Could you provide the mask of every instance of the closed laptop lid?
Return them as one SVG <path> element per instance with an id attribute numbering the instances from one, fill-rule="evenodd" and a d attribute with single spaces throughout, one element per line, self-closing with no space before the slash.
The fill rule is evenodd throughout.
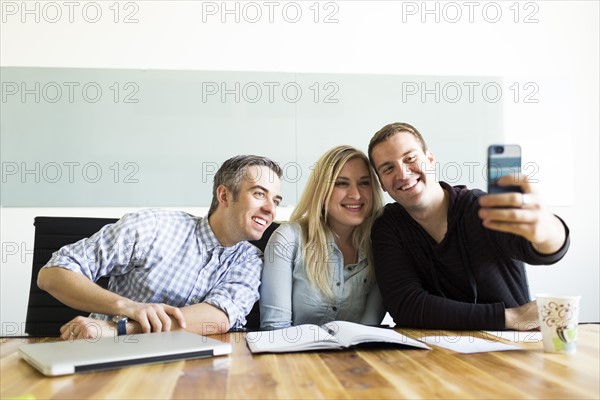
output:
<path id="1" fill-rule="evenodd" d="M 55 376 L 83 372 L 97 371 L 141 364 L 175 361 L 184 359 L 212 357 L 231 353 L 231 345 L 211 338 L 184 331 L 177 331 L 119 336 L 94 340 L 78 340 L 43 343 L 27 344 L 20 346 L 19 351 L 20 356 L 45 375 Z"/>

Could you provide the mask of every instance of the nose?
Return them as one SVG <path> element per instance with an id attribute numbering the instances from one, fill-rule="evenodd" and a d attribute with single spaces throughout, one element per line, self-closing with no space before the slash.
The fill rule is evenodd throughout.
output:
<path id="1" fill-rule="evenodd" d="M 351 198 L 352 199 L 360 199 L 361 195 L 360 191 L 357 185 L 350 185 L 349 189 L 348 187 L 347 197 Z"/>
<path id="2" fill-rule="evenodd" d="M 399 164 L 396 169 L 397 173 L 396 175 L 398 180 L 402 180 L 407 179 L 405 178 L 411 174 L 409 167 L 409 166 L 403 163 L 399 163 Z"/>
<path id="3" fill-rule="evenodd" d="M 266 200 L 261 208 L 265 212 L 273 214 L 273 216 L 275 216 L 277 207 L 275 203 L 275 200 L 271 199 L 266 199 Z"/>

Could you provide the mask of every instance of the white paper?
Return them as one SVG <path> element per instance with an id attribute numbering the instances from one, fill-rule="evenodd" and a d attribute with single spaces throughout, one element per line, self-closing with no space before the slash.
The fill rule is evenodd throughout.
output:
<path id="1" fill-rule="evenodd" d="M 542 333 L 538 331 L 483 331 L 483 335 L 490 335 L 501 338 L 505 340 L 511 341 L 519 343 L 542 343 Z"/>
<path id="2" fill-rule="evenodd" d="M 444 348 L 461 353 L 474 353 L 500 351 L 513 350 L 523 350 L 519 347 L 498 342 L 493 342 L 471 336 L 466 337 L 432 336 L 428 336 L 420 339 L 422 341 L 428 344 Z"/>
<path id="3" fill-rule="evenodd" d="M 346 346 L 350 346 L 362 343 L 374 342 L 389 343 L 395 343 L 430 350 L 425 344 L 410 338 L 392 329 L 367 326 L 346 321 L 333 321 L 324 325 L 324 328 L 330 329 L 339 341 Z"/>

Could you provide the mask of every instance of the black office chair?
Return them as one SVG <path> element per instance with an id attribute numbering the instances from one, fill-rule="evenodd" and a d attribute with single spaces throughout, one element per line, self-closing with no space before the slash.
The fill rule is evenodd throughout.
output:
<path id="1" fill-rule="evenodd" d="M 65 305 L 46 292 L 37 287 L 37 278 L 40 270 L 47 262 L 53 253 L 63 246 L 90 236 L 107 224 L 113 223 L 118 220 L 113 218 L 63 217 L 45 217 L 41 216 L 34 219 L 35 230 L 33 260 L 29 300 L 25 328 L 25 332 L 31 336 L 46 337 L 59 336 L 59 329 L 65 323 L 79 315 L 86 316 L 90 313 L 71 308 Z M 247 317 L 246 329 L 255 330 L 259 328 L 260 322 L 260 314 L 258 301 Z M 260 240 L 251 242 L 263 251 L 271 234 L 278 224 L 274 223 L 267 229 Z M 102 278 L 96 283 L 105 288 L 108 284 L 108 278 Z"/>
<path id="2" fill-rule="evenodd" d="M 37 286 L 37 278 L 40 270 L 47 262 L 53 253 L 63 246 L 92 235 L 105 225 L 116 222 L 118 219 L 108 218 L 61 217 L 42 217 L 35 217 L 34 223 L 35 229 L 32 274 L 30 286 L 30 290 L 25 328 L 25 332 L 31 336 L 59 336 L 59 329 L 65 323 L 79 315 L 88 315 L 90 313 L 68 307 Z M 101 278 L 97 283 L 106 289 L 108 283 L 108 278 Z"/>

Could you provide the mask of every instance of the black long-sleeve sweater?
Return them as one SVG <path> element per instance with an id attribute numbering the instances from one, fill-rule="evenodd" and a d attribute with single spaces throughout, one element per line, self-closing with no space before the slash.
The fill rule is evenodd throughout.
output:
<path id="1" fill-rule="evenodd" d="M 479 190 L 469 190 L 464 186 L 451 186 L 444 182 L 439 183 L 449 195 L 447 233 L 439 245 L 398 203 L 388 204 L 373 226 L 372 238 L 377 280 L 383 297 L 386 308 L 398 326 L 431 329 L 505 329 L 505 308 L 517 307 L 530 301 L 524 262 L 535 265 L 556 263 L 565 255 L 569 246 L 569 232 L 565 223 L 566 242 L 556 254 L 544 255 L 537 253 L 525 239 L 519 236 L 497 232 L 484 228 L 477 214 L 479 207 L 478 198 L 486 193 Z"/>

